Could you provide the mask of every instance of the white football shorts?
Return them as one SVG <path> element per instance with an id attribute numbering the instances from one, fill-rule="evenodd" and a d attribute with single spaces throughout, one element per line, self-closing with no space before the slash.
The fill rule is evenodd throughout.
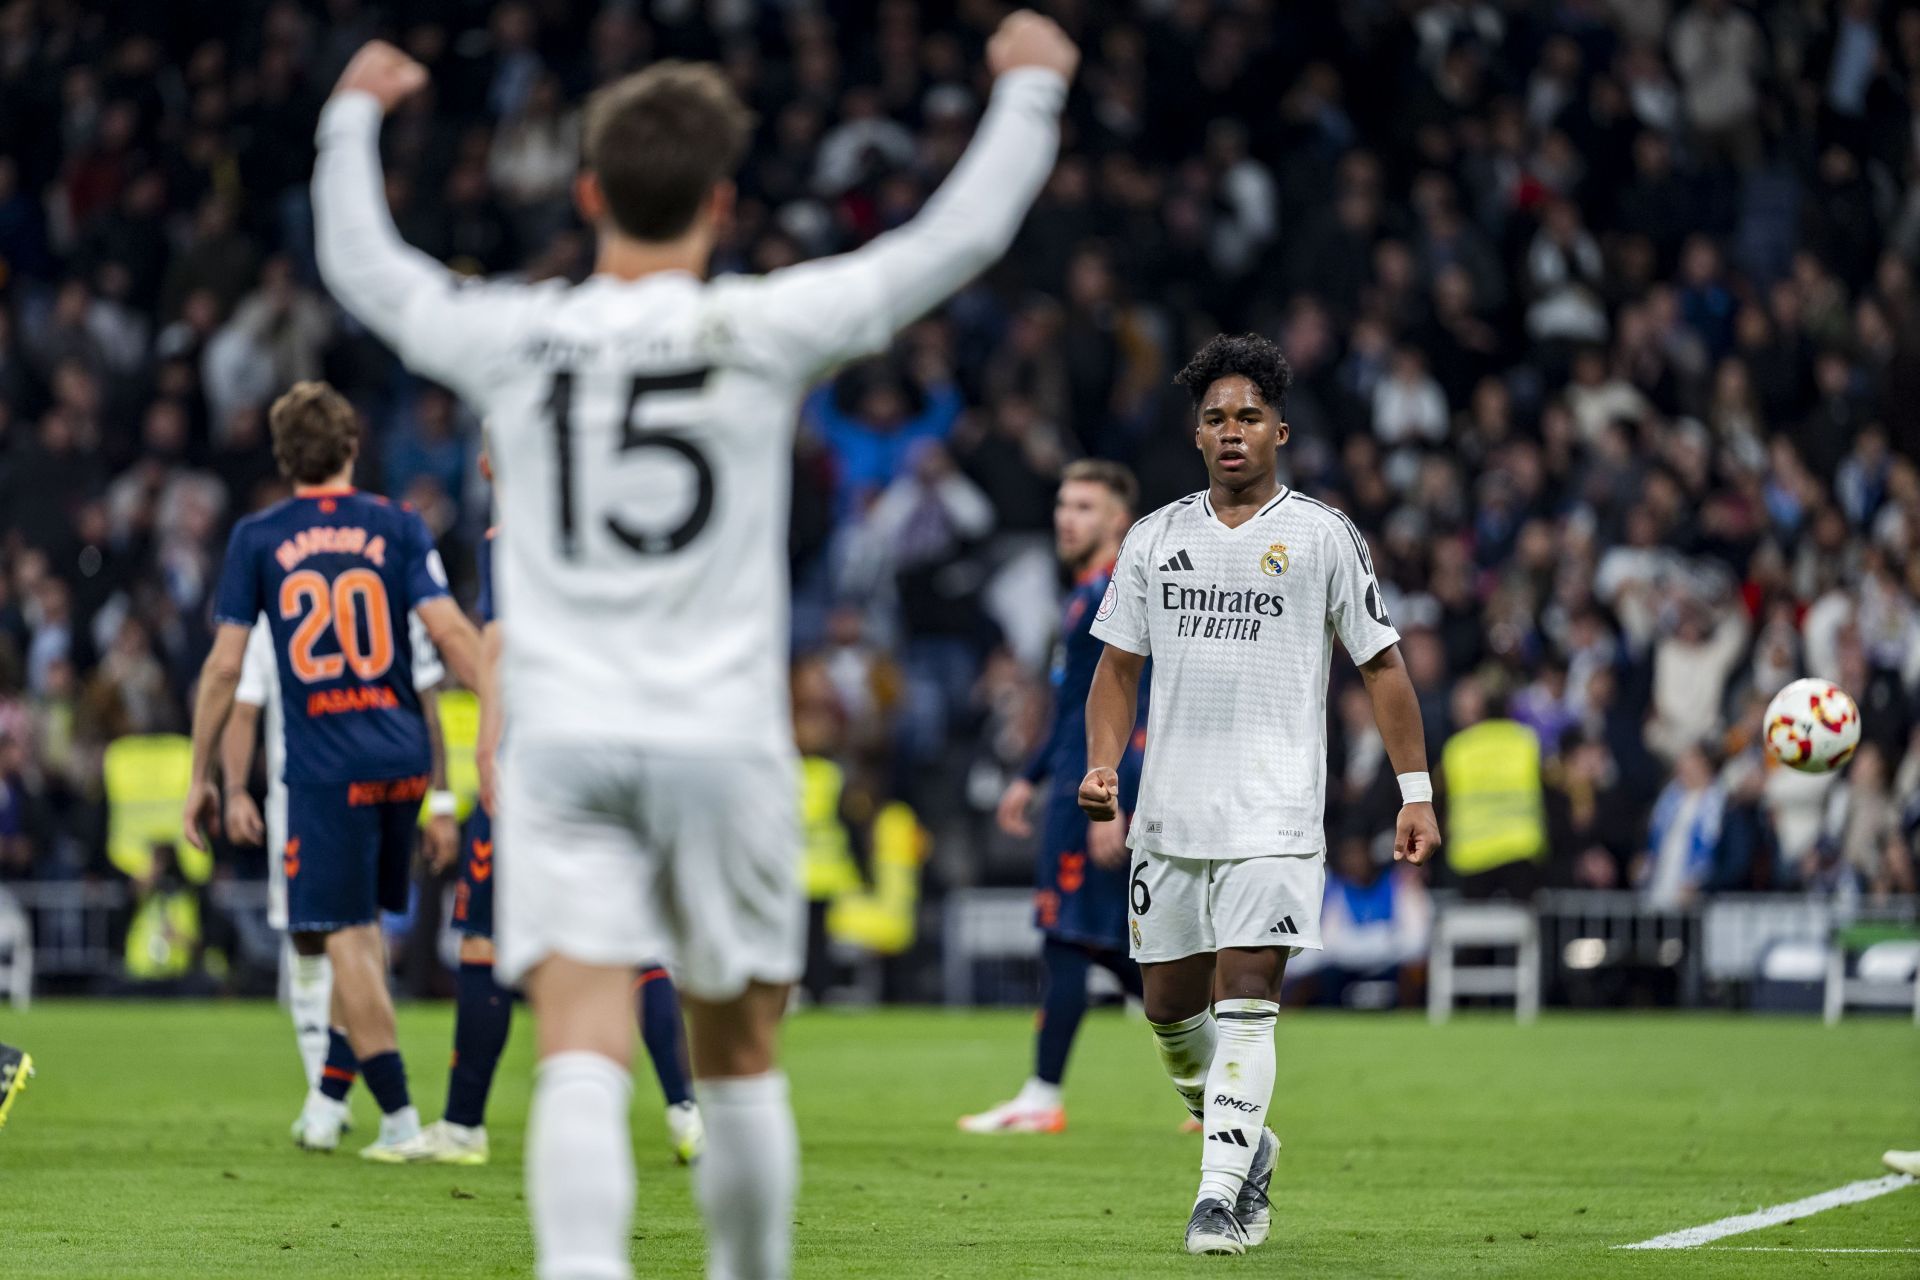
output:
<path id="1" fill-rule="evenodd" d="M 677 754 L 630 744 L 529 743 L 509 735 L 503 762 L 498 826 L 496 919 L 497 967 L 502 983 L 513 984 L 550 954 L 602 966 L 664 961 L 682 988 L 696 998 L 723 1002 L 738 997 L 752 980 L 783 984 L 798 979 L 805 960 L 805 900 L 800 882 L 795 761 L 783 753 Z"/>
<path id="2" fill-rule="evenodd" d="M 1230 860 L 1193 859 L 1133 851 L 1129 873 L 1129 927 L 1132 958 L 1141 963 L 1160 963 L 1227 948 L 1285 947 L 1321 950 L 1321 914 L 1325 881 L 1325 854 L 1256 857 Z"/>

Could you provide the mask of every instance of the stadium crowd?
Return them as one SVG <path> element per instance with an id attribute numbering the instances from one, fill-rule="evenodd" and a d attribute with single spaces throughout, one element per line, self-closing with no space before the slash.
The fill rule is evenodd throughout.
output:
<path id="1" fill-rule="evenodd" d="M 1045 3 L 1088 51 L 1063 158 L 1010 258 L 880 360 L 848 369 L 812 395 L 799 430 L 792 537 L 797 720 L 862 795 L 909 800 L 935 836 L 928 888 L 1025 878 L 1027 850 L 992 830 L 993 800 L 1043 731 L 1058 584 L 1049 535 L 1055 476 L 1076 455 L 1119 458 L 1137 471 L 1146 510 L 1205 485 L 1175 369 L 1213 331 L 1254 328 L 1278 339 L 1292 362 L 1290 483 L 1349 511 L 1371 538 L 1445 788 L 1448 745 L 1477 724 L 1522 724 L 1536 743 L 1537 842 L 1467 882 L 1635 888 L 1669 906 L 1721 888 L 1912 892 L 1920 798 L 1920 8 L 1892 3 L 1451 0 L 1291 5 L 1262 0 Z M 282 491 L 265 441 L 264 407 L 293 380 L 324 375 L 351 395 L 369 424 L 363 482 L 424 512 L 460 585 L 488 516 L 479 424 L 442 389 L 413 381 L 317 287 L 307 188 L 319 102 L 355 46 L 386 32 L 432 68 L 432 85 L 387 126 L 388 198 L 408 240 L 462 271 L 579 277 L 590 247 L 569 206 L 583 94 L 658 57 L 717 58 L 760 116 L 723 269 L 759 271 L 859 244 L 910 217 L 956 158 L 980 109 L 979 51 L 1001 5 L 878 3 L 242 0 L 142 7 L 8 0 L 0 26 L 0 878 L 72 879 L 105 871 L 101 752 L 118 735 L 183 730 L 227 528 Z M 1330 706 L 1332 881 L 1365 912 L 1398 801 L 1365 701 L 1347 668 Z M 1844 777 L 1814 778 L 1769 766 L 1759 745 L 1759 712 L 1778 686 L 1809 672 L 1836 680 L 1861 702 L 1866 737 Z"/>

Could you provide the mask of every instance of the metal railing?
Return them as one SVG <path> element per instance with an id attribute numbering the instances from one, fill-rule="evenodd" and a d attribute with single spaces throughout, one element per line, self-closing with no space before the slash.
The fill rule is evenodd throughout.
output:
<path id="1" fill-rule="evenodd" d="M 124 881 L 38 881 L 0 883 L 0 892 L 8 895 L 25 911 L 30 927 L 36 975 L 41 978 L 81 979 L 114 977 L 124 970 L 125 930 L 136 901 L 132 885 Z M 206 907 L 226 915 L 234 923 L 242 946 L 250 950 L 265 946 L 270 956 L 277 947 L 266 924 L 267 886 L 263 880 L 217 880 L 204 888 Z"/>

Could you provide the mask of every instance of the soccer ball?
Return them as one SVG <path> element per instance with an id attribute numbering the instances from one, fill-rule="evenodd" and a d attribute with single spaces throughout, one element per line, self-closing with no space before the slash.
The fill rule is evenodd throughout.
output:
<path id="1" fill-rule="evenodd" d="M 1804 678 L 1787 685 L 1774 698 L 1765 712 L 1765 739 L 1768 750 L 1782 764 L 1804 773 L 1821 774 L 1840 768 L 1852 757 L 1861 737 L 1861 718 L 1854 700 L 1840 687 L 1824 679 Z"/>

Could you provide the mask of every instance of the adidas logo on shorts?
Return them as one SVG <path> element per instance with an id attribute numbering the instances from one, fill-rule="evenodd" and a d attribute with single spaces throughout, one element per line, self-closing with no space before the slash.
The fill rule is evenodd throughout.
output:
<path id="1" fill-rule="evenodd" d="M 1269 934 L 1292 935 L 1297 935 L 1299 931 L 1289 915 L 1276 924 L 1269 930 Z"/>

